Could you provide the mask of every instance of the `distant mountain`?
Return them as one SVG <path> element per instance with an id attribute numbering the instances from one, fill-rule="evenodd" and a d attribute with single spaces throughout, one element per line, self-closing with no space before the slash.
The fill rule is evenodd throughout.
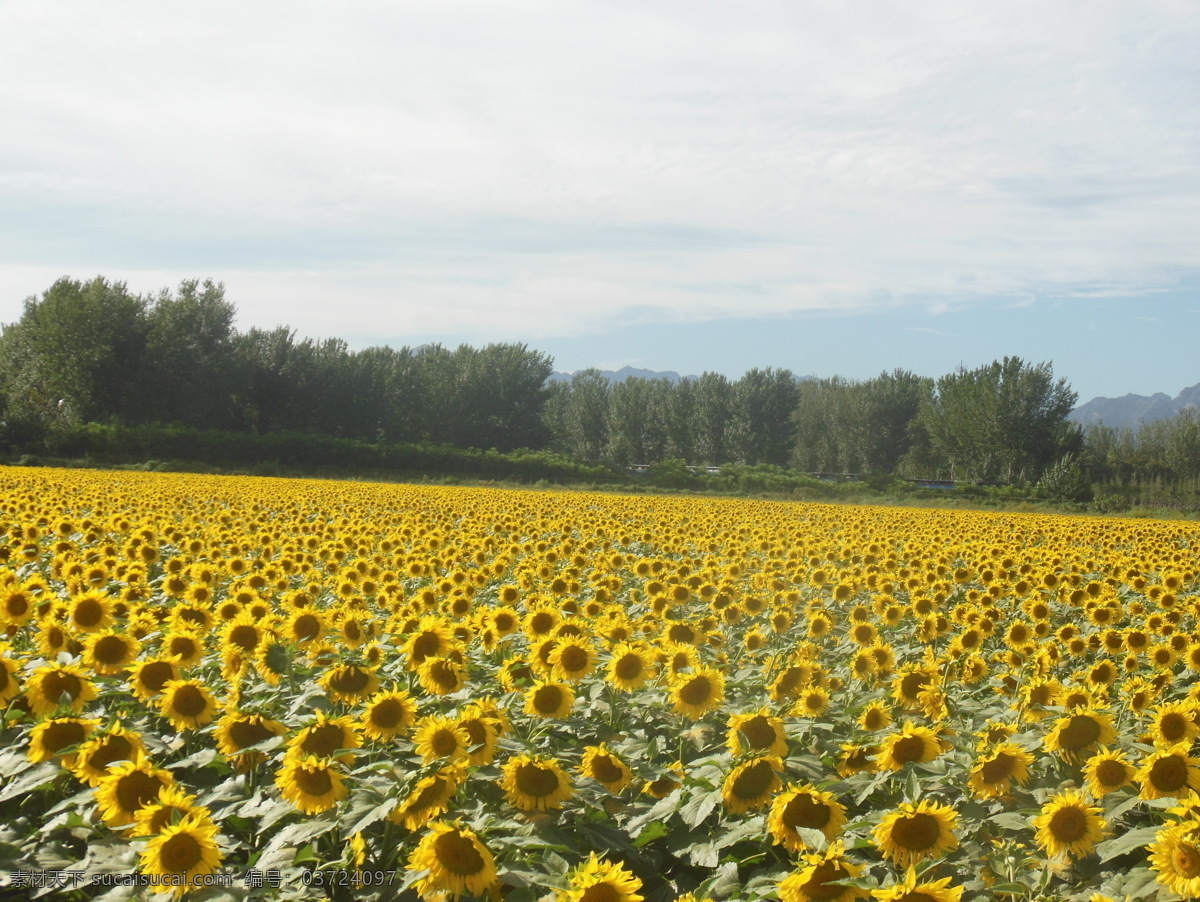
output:
<path id="1" fill-rule="evenodd" d="M 605 376 L 612 382 L 622 382 L 631 378 L 654 379 L 666 379 L 673 384 L 677 384 L 684 378 L 695 378 L 694 376 L 682 377 L 678 373 L 671 371 L 660 372 L 626 366 L 617 371 L 600 370 L 601 375 Z M 570 381 L 574 374 L 555 371 L 549 378 L 549 382 Z"/>
<path id="2" fill-rule="evenodd" d="M 1161 392 L 1148 396 L 1130 394 L 1117 398 L 1097 397 L 1075 408 L 1067 418 L 1084 426 L 1099 423 L 1114 427 L 1137 426 L 1140 421 L 1148 422 L 1171 417 L 1188 408 L 1200 408 L 1200 384 L 1183 389 L 1174 399 Z"/>

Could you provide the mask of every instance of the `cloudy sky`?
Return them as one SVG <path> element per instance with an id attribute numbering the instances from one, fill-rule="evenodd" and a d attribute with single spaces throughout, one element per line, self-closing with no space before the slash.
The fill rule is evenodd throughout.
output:
<path id="1" fill-rule="evenodd" d="M 1193 2 L 920 2 L 534 2 L 458 0 L 53 3 L 0 0 L 0 323 L 18 319 L 23 301 L 60 278 L 102 275 L 148 293 L 191 277 L 223 281 L 242 328 L 289 324 L 308 337 L 343 337 L 354 346 L 518 340 L 554 355 L 558 370 L 624 366 L 737 376 L 753 365 L 861 379 L 898 366 L 931 376 L 1009 355 L 1052 362 L 1083 396 L 1179 391 L 1200 377 L 1200 5 Z"/>

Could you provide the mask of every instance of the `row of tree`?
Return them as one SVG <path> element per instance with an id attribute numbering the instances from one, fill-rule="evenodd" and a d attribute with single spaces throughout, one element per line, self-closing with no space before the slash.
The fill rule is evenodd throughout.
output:
<path id="1" fill-rule="evenodd" d="M 86 422 L 165 423 L 265 434 L 291 430 L 388 444 L 426 441 L 504 451 L 520 448 L 561 451 L 585 461 L 644 465 L 675 459 L 695 464 L 771 464 L 805 471 L 948 478 L 979 482 L 1031 483 L 1068 461 L 1099 481 L 1200 476 L 1200 421 L 1190 415 L 1130 431 L 1093 427 L 1086 434 L 1066 419 L 1078 397 L 1047 363 L 1031 364 L 1014 357 L 932 379 L 899 369 L 868 380 L 798 379 L 786 369 L 752 369 L 735 381 L 715 372 L 674 382 L 636 378 L 613 383 L 597 370 L 583 370 L 566 381 L 551 381 L 552 360 L 523 344 L 352 350 L 340 339 L 298 339 L 291 328 L 235 330 L 235 310 L 218 283 L 190 281 L 152 296 L 133 295 L 123 283 L 97 278 L 87 282 L 62 278 L 39 298 L 27 299 L 21 319 L 0 333 L 0 408 L 10 443 L 27 444 L 50 433 Z"/>

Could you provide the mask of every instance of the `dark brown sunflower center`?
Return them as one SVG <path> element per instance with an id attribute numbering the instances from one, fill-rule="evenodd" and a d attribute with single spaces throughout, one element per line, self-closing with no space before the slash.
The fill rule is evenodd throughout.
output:
<path id="1" fill-rule="evenodd" d="M 315 615 L 309 614 L 304 614 L 294 619 L 292 631 L 294 637 L 299 640 L 308 640 L 315 639 L 320 633 L 320 621 Z"/>
<path id="2" fill-rule="evenodd" d="M 330 678 L 330 687 L 337 692 L 346 693 L 359 693 L 368 685 L 370 678 L 369 672 L 357 667 L 345 667 L 338 670 Z"/>
<path id="3" fill-rule="evenodd" d="M 1050 832 L 1059 843 L 1073 843 L 1087 836 L 1087 824 L 1085 812 L 1076 807 L 1063 807 L 1056 811 L 1050 821 L 1049 826 Z"/>
<path id="4" fill-rule="evenodd" d="M 916 700 L 920 692 L 927 687 L 930 677 L 926 674 L 917 672 L 909 674 L 902 678 L 900 687 L 901 693 L 905 699 L 912 700 Z"/>
<path id="5" fill-rule="evenodd" d="M 617 677 L 622 680 L 634 680 L 642 674 L 644 668 L 644 664 L 639 656 L 634 654 L 628 654 L 619 659 L 615 668 L 615 672 Z"/>
<path id="6" fill-rule="evenodd" d="M 206 710 L 208 703 L 200 689 L 191 685 L 181 686 L 175 693 L 172 702 L 172 708 L 174 712 L 185 717 L 197 717 Z"/>
<path id="7" fill-rule="evenodd" d="M 116 787 L 116 796 L 118 803 L 123 811 L 135 813 L 142 807 L 156 799 L 163 785 L 159 779 L 149 774 L 135 770 L 120 777 Z"/>
<path id="8" fill-rule="evenodd" d="M 97 626 L 103 619 L 105 609 L 99 602 L 93 599 L 83 599 L 75 605 L 72 617 L 76 624 L 84 628 Z"/>
<path id="9" fill-rule="evenodd" d="M 1177 712 L 1171 712 L 1162 717 L 1159 723 L 1159 730 L 1164 739 L 1172 743 L 1180 741 L 1187 737 L 1187 729 L 1191 719 Z"/>
<path id="10" fill-rule="evenodd" d="M 328 757 L 338 750 L 344 747 L 344 735 L 341 726 L 327 723 L 310 728 L 305 740 L 301 743 L 301 747 L 306 753 L 319 757 Z"/>
<path id="11" fill-rule="evenodd" d="M 253 652 L 260 641 L 260 635 L 257 627 L 250 624 L 242 624 L 232 628 L 228 636 L 230 642 L 247 652 Z"/>
<path id="12" fill-rule="evenodd" d="M 694 677 L 681 687 L 679 696 L 682 701 L 689 705 L 703 705 L 713 697 L 713 686 L 707 677 L 701 675 Z"/>
<path id="13" fill-rule="evenodd" d="M 123 735 L 114 735 L 107 738 L 91 752 L 88 758 L 88 764 L 95 769 L 104 770 L 112 763 L 116 761 L 131 760 L 133 756 L 133 744 Z"/>
<path id="14" fill-rule="evenodd" d="M 393 729 L 402 723 L 404 718 L 404 708 L 396 698 L 387 698 L 372 706 L 370 714 L 370 720 L 373 725 L 385 729 Z"/>
<path id="15" fill-rule="evenodd" d="M 254 721 L 244 721 L 233 721 L 229 731 L 229 735 L 232 742 L 238 749 L 243 749 L 265 741 L 275 734 L 259 723 Z"/>
<path id="16" fill-rule="evenodd" d="M 322 767 L 314 768 L 300 767 L 295 770 L 294 781 L 304 794 L 308 796 L 323 796 L 332 791 L 333 785 L 332 779 L 327 769 Z"/>
<path id="17" fill-rule="evenodd" d="M 891 831 L 891 839 L 897 845 L 911 851 L 926 851 L 936 844 L 941 831 L 939 820 L 931 814 L 918 812 L 897 819 Z"/>
<path id="18" fill-rule="evenodd" d="M 519 766 L 516 771 L 516 783 L 519 790 L 526 795 L 539 798 L 553 794 L 559 787 L 559 776 L 551 769 L 542 767 L 536 764 L 527 763 Z"/>
<path id="19" fill-rule="evenodd" d="M 734 780 L 731 789 L 732 794 L 741 799 L 754 799 L 759 797 L 770 790 L 776 778 L 774 770 L 768 761 L 759 761 L 743 769 Z"/>
<path id="20" fill-rule="evenodd" d="M 1172 860 L 1175 870 L 1179 875 L 1190 879 L 1200 875 L 1200 851 L 1193 845 L 1180 842 L 1175 847 L 1173 851 Z"/>
<path id="21" fill-rule="evenodd" d="M 998 783 L 1012 778 L 1016 769 L 1016 759 L 1006 753 L 999 753 L 984 763 L 981 772 L 984 783 L 991 784 Z"/>
<path id="22" fill-rule="evenodd" d="M 1078 715 L 1071 718 L 1068 724 L 1059 734 L 1059 744 L 1067 750 L 1081 749 L 1097 741 L 1100 735 L 1100 725 L 1092 717 L 1085 715 Z"/>
<path id="23" fill-rule="evenodd" d="M 1158 759 L 1152 767 L 1149 776 L 1151 784 L 1158 790 L 1162 792 L 1173 792 L 1186 785 L 1188 778 L 1188 769 L 1186 760 L 1177 754 Z"/>
<path id="24" fill-rule="evenodd" d="M 589 662 L 589 657 L 586 649 L 572 645 L 564 648 L 561 653 L 560 658 L 560 665 L 562 669 L 569 673 L 575 673 L 586 669 Z"/>
<path id="25" fill-rule="evenodd" d="M 739 731 L 752 749 L 761 750 L 770 748 L 776 740 L 777 736 L 776 730 L 763 715 L 757 715 L 739 726 Z"/>
<path id="26" fill-rule="evenodd" d="M 558 711 L 563 702 L 563 693 L 559 686 L 547 685 L 538 688 L 534 694 L 533 705 L 539 714 L 549 714 Z"/>
<path id="27" fill-rule="evenodd" d="M 1127 776 L 1125 768 L 1120 762 L 1109 759 L 1100 762 L 1095 770 L 1095 776 L 1100 785 L 1107 787 L 1119 787 L 1125 783 Z"/>
<path id="28" fill-rule="evenodd" d="M 811 877 L 803 886 L 803 891 L 810 900 L 831 900 L 838 899 L 845 894 L 846 888 L 836 884 L 836 881 L 843 880 L 851 875 L 837 862 L 825 862 L 815 867 Z"/>
<path id="29" fill-rule="evenodd" d="M 621 902 L 622 897 L 618 890 L 607 882 L 603 882 L 588 887 L 579 898 L 581 902 Z"/>
<path id="30" fill-rule="evenodd" d="M 125 661 L 128 649 L 125 640 L 119 636 L 103 636 L 93 646 L 92 653 L 96 661 L 106 665 L 116 665 Z"/>
<path id="31" fill-rule="evenodd" d="M 892 757 L 900 764 L 923 761 L 925 749 L 925 744 L 922 738 L 918 736 L 907 736 L 898 740 L 893 744 Z"/>
<path id="32" fill-rule="evenodd" d="M 43 746 L 52 753 L 56 753 L 62 749 L 82 742 L 86 735 L 84 725 L 74 721 L 53 722 L 50 727 L 43 732 L 41 739 Z"/>
<path id="33" fill-rule="evenodd" d="M 181 832 L 174 835 L 161 846 L 160 857 L 165 870 L 170 873 L 185 873 L 193 868 L 203 860 L 203 850 L 198 840 L 187 832 Z"/>
<path id="34" fill-rule="evenodd" d="M 619 782 L 624 776 L 623 772 L 614 759 L 608 755 L 598 755 L 591 760 L 591 775 L 600 782 L 606 784 Z"/>
<path id="35" fill-rule="evenodd" d="M 433 734 L 430 740 L 430 745 L 434 752 L 440 757 L 446 757 L 452 754 L 459 749 L 459 738 L 452 730 L 442 729 Z"/>
<path id="36" fill-rule="evenodd" d="M 798 828 L 823 829 L 829 822 L 832 813 L 829 806 L 806 793 L 801 793 L 788 802 L 783 812 L 783 821 L 785 825 L 793 829 Z"/>
<path id="37" fill-rule="evenodd" d="M 430 665 L 429 674 L 438 686 L 445 689 L 456 689 L 460 684 L 459 675 L 455 667 L 448 661 L 435 661 Z"/>
<path id="38" fill-rule="evenodd" d="M 440 865 L 448 871 L 460 877 L 472 876 L 484 871 L 485 862 L 471 839 L 462 835 L 455 830 L 440 835 L 434 842 L 434 851 Z"/>
<path id="39" fill-rule="evenodd" d="M 174 679 L 176 675 L 173 667 L 169 662 L 161 661 L 149 662 L 139 671 L 139 679 L 142 685 L 151 692 L 156 693 L 161 692 L 168 681 Z"/>
<path id="40" fill-rule="evenodd" d="M 45 692 L 46 698 L 51 701 L 57 703 L 60 697 L 65 693 L 72 700 L 76 699 L 82 692 L 82 684 L 79 678 L 72 674 L 60 671 L 53 671 L 46 675 L 42 684 Z"/>

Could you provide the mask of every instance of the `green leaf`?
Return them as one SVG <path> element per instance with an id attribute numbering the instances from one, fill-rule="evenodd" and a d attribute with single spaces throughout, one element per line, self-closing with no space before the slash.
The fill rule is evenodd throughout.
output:
<path id="1" fill-rule="evenodd" d="M 61 770 L 57 765 L 50 763 L 43 763 L 24 773 L 17 779 L 3 787 L 0 791 L 0 802 L 6 801 L 28 793 L 54 780 Z"/>
<path id="2" fill-rule="evenodd" d="M 695 795 L 680 809 L 679 813 L 682 820 L 691 827 L 698 827 L 721 802 L 722 795 L 720 790 L 713 790 Z"/>
<path id="3" fill-rule="evenodd" d="M 633 844 L 635 848 L 640 848 L 655 840 L 663 837 L 669 835 L 669 830 L 665 824 L 661 821 L 653 821 L 639 831 Z"/>
<path id="4" fill-rule="evenodd" d="M 1098 845 L 1096 851 L 1101 861 L 1107 861 L 1126 853 L 1143 849 L 1155 840 L 1160 827 L 1147 827 L 1130 831 Z"/>

